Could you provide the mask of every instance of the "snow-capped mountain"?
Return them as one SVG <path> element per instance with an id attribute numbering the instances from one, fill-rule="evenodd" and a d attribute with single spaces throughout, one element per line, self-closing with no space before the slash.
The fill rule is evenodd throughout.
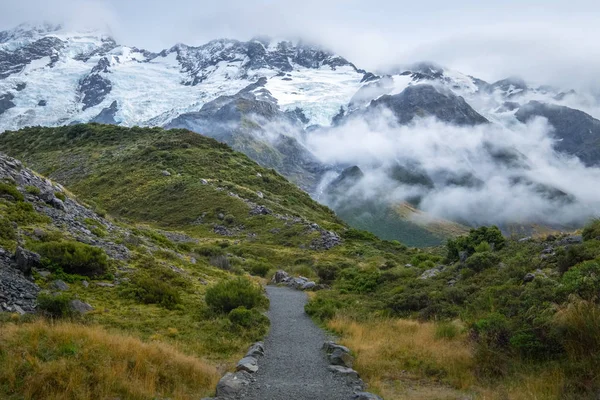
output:
<path id="1" fill-rule="evenodd" d="M 197 111 L 205 104 L 223 95 L 232 95 L 264 76 L 268 79 L 266 86 L 283 110 L 301 108 L 311 124 L 326 124 L 349 100 L 360 87 L 365 73 L 341 57 L 306 44 L 281 41 L 253 40 L 246 42 L 231 40 L 216 40 L 199 47 L 193 47 L 179 44 L 159 53 L 153 53 L 133 47 L 118 44 L 107 35 L 97 32 L 71 32 L 48 24 L 34 27 L 20 26 L 13 30 L 0 33 L 0 94 L 2 103 L 0 110 L 0 129 L 5 130 L 31 125 L 60 125 L 92 120 L 115 102 L 114 122 L 123 125 L 164 125 L 182 113 Z"/>
<path id="2" fill-rule="evenodd" d="M 326 200 L 327 185 L 341 176 L 344 169 L 365 171 L 359 191 L 350 196 L 349 218 L 364 222 L 358 226 L 375 231 L 386 224 L 382 237 L 394 238 L 398 227 L 387 223 L 389 214 L 386 210 L 370 222 L 365 222 L 364 209 L 356 210 L 355 197 L 368 193 L 396 205 L 399 199 L 424 208 L 438 217 L 476 223 L 527 221 L 544 222 L 559 209 L 571 210 L 560 221 L 578 221 L 600 210 L 600 200 L 592 193 L 578 193 L 569 186 L 573 179 L 555 182 L 554 173 L 581 167 L 571 156 L 577 156 L 587 167 L 600 165 L 600 100 L 566 89 L 531 85 L 521 79 L 512 77 L 492 83 L 427 62 L 381 72 L 362 70 L 341 56 L 308 43 L 257 38 L 246 42 L 226 39 L 215 40 L 201 46 L 177 45 L 156 53 L 117 43 L 110 35 L 96 31 L 70 31 L 56 24 L 25 25 L 0 33 L 0 132 L 36 125 L 55 126 L 85 122 L 189 129 L 221 140 L 265 166 L 275 169 L 336 209 L 340 203 Z M 505 216 L 499 216 L 506 207 L 498 206 L 498 212 L 488 211 L 493 190 L 528 200 L 533 197 L 540 205 L 539 209 L 524 214 L 516 200 Z M 527 124 L 541 116 L 551 125 L 551 139 L 540 137 L 542 146 L 531 146 L 537 127 L 530 135 Z M 477 201 L 466 216 L 444 203 L 446 197 L 460 199 L 466 192 Z M 415 144 L 414 135 L 426 135 L 435 130 L 445 132 L 425 146 L 416 147 L 412 153 L 403 151 Z M 383 158 L 376 149 L 374 160 L 368 152 L 370 136 L 390 142 Z M 367 198 L 370 209 L 383 209 L 379 199 Z M 345 151 L 353 142 L 360 143 L 356 155 Z M 393 131 L 389 132 L 389 120 L 379 118 L 384 114 L 393 119 Z M 579 175 L 595 176 L 595 170 L 583 170 Z M 434 165 L 430 161 L 438 158 L 447 165 Z M 455 134 L 455 142 L 442 142 Z M 381 186 L 380 177 L 386 177 L 386 186 Z M 465 136 L 473 138 L 461 143 Z"/>

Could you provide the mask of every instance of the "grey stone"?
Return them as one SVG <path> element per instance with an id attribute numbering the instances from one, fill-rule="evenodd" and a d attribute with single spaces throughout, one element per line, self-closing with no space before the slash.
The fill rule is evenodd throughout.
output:
<path id="1" fill-rule="evenodd" d="M 310 290 L 315 288 L 316 287 L 316 283 L 312 281 L 310 281 L 305 283 L 301 286 L 301 290 Z"/>
<path id="2" fill-rule="evenodd" d="M 41 262 L 41 258 L 39 254 L 26 250 L 19 246 L 16 250 L 15 257 L 17 268 L 26 275 L 31 274 L 32 268 L 36 268 L 40 266 Z"/>
<path id="3" fill-rule="evenodd" d="M 55 197 L 55 198 L 52 199 L 50 203 L 52 206 L 53 207 L 59 210 L 65 210 L 65 206 L 63 201 Z"/>
<path id="4" fill-rule="evenodd" d="M 253 357 L 258 358 L 256 357 L 264 356 L 264 344 L 261 342 L 257 342 L 250 346 L 250 347 L 245 356 L 246 357 Z"/>
<path id="5" fill-rule="evenodd" d="M 68 284 L 61 280 L 56 280 L 52 282 L 52 287 L 60 291 L 65 291 L 69 290 L 69 286 Z"/>
<path id="6" fill-rule="evenodd" d="M 100 287 L 114 287 L 115 285 L 110 283 L 102 282 L 96 282 L 95 284 Z"/>
<path id="7" fill-rule="evenodd" d="M 84 314 L 93 310 L 94 309 L 90 304 L 80 301 L 82 300 L 75 299 L 70 302 L 70 305 L 71 309 L 81 314 Z"/>
<path id="8" fill-rule="evenodd" d="M 248 356 L 240 360 L 237 365 L 236 368 L 237 371 L 245 371 L 250 373 L 254 373 L 258 371 L 258 365 L 256 357 Z"/>
<path id="9" fill-rule="evenodd" d="M 578 244 L 583 243 L 583 237 L 580 235 L 574 235 L 563 238 L 559 241 L 559 245 L 563 245 Z"/>
<path id="10" fill-rule="evenodd" d="M 356 371 L 351 368 L 346 367 L 337 365 L 330 365 L 329 367 L 328 365 L 328 370 L 334 373 L 338 374 L 354 379 L 359 379 L 359 375 Z"/>
<path id="11" fill-rule="evenodd" d="M 322 349 L 328 353 L 332 353 L 334 350 L 338 349 L 346 353 L 350 353 L 350 349 L 345 346 L 339 345 L 332 341 L 327 341 L 323 344 Z"/>
<path id="12" fill-rule="evenodd" d="M 274 275 L 272 279 L 273 282 L 279 284 L 277 283 L 282 283 L 287 282 L 290 278 L 289 274 L 286 272 L 282 270 L 278 270 Z"/>
<path id="13" fill-rule="evenodd" d="M 86 288 L 90 287 L 89 286 L 89 284 L 86 280 L 82 280 L 84 281 L 81 281 L 82 286 Z"/>
<path id="14" fill-rule="evenodd" d="M 464 251 L 460 251 L 462 252 L 459 252 L 459 261 L 462 263 L 466 262 L 466 261 L 468 257 L 468 252 Z"/>
<path id="15" fill-rule="evenodd" d="M 529 273 L 524 276 L 523 281 L 524 282 L 526 283 L 531 282 L 535 279 L 536 276 L 532 273 Z"/>
<path id="16" fill-rule="evenodd" d="M 171 176 L 171 173 L 168 171 L 164 170 L 160 172 L 162 173 L 161 174 L 164 176 Z"/>
<path id="17" fill-rule="evenodd" d="M 352 367 L 354 359 L 348 352 L 346 352 L 339 348 L 337 348 L 328 356 L 329 362 L 333 365 L 337 365 L 350 368 Z"/>
<path id="18" fill-rule="evenodd" d="M 216 397 L 225 397 L 225 398 L 237 395 L 240 391 L 252 381 L 250 374 L 244 371 L 239 371 L 235 373 L 226 373 L 220 380 L 217 385 L 216 392 Z"/>
<path id="19" fill-rule="evenodd" d="M 26 313 L 19 305 L 15 304 L 13 307 L 14 311 L 20 315 L 24 315 Z"/>

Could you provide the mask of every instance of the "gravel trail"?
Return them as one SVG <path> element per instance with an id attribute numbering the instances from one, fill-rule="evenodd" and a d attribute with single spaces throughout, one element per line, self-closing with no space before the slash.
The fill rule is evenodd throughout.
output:
<path id="1" fill-rule="evenodd" d="M 349 400 L 353 398 L 353 389 L 343 378 L 327 370 L 328 364 L 325 355 L 321 348 L 327 336 L 303 311 L 308 298 L 305 293 L 288 288 L 268 286 L 267 290 L 270 301 L 270 309 L 268 313 L 271 323 L 271 330 L 265 342 L 265 356 L 259 359 L 259 370 L 255 375 L 256 381 L 249 385 L 242 398 L 247 399 L 276 400 Z"/>

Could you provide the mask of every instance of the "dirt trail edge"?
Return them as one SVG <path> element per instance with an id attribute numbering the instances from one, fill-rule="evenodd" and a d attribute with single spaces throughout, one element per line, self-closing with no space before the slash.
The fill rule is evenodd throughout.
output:
<path id="1" fill-rule="evenodd" d="M 270 301 L 270 308 L 268 315 L 271 322 L 271 330 L 265 342 L 265 356 L 259 360 L 259 370 L 255 375 L 255 381 L 248 386 L 240 397 L 244 399 L 277 400 L 349 400 L 354 398 L 354 389 L 347 379 L 328 370 L 328 364 L 325 354 L 321 349 L 323 344 L 328 338 L 324 331 L 315 325 L 303 310 L 308 298 L 305 293 L 288 288 L 269 286 L 267 290 Z"/>

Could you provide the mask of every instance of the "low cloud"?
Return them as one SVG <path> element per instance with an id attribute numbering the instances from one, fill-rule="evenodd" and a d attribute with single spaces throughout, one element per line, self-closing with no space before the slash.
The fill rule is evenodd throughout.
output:
<path id="1" fill-rule="evenodd" d="M 322 162 L 343 165 L 358 165 L 366 176 L 342 198 L 336 201 L 359 203 L 364 200 L 377 200 L 393 204 L 416 198 L 420 199 L 419 207 L 433 216 L 474 224 L 547 223 L 558 226 L 579 224 L 600 213 L 600 193 L 596 189 L 600 176 L 600 168 L 587 168 L 576 158 L 556 153 L 553 148 L 552 129 L 542 117 L 525 125 L 517 123 L 508 128 L 497 125 L 482 125 L 474 127 L 458 127 L 430 119 L 419 120 L 407 126 L 398 126 L 389 113 L 385 112 L 372 120 L 354 119 L 341 126 L 311 134 L 306 144 Z M 426 183 L 395 180 L 389 171 L 398 166 L 404 170 L 411 170 Z"/>

